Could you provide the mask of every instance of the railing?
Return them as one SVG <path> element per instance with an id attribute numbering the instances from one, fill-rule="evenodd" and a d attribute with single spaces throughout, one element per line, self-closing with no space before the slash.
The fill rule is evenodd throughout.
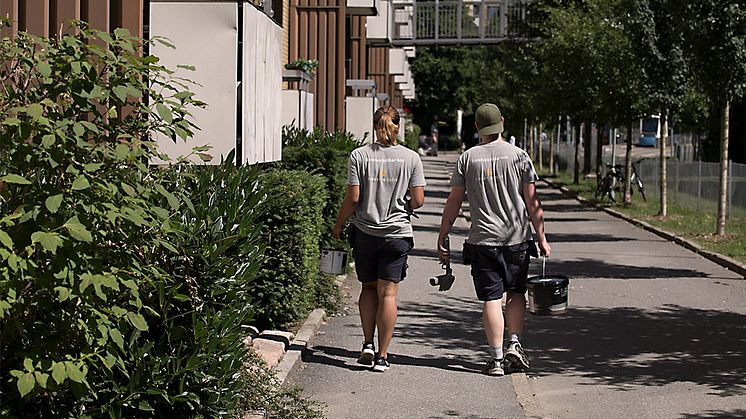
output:
<path id="1" fill-rule="evenodd" d="M 667 165 L 667 192 L 668 202 L 696 211 L 705 212 L 715 212 L 719 193 L 719 181 L 720 163 L 699 161 L 687 162 L 668 160 Z M 729 162 L 728 193 L 728 212 L 739 211 L 746 211 L 746 164 Z M 659 199 L 659 190 L 660 168 L 659 159 L 642 159 L 638 165 L 638 173 L 645 183 L 645 193 L 649 200 Z M 564 144 L 559 148 L 557 158 L 560 171 L 570 172 L 574 170 L 574 148 Z M 617 156 L 617 164 L 624 164 L 624 156 Z M 610 162 L 610 156 L 605 154 L 604 161 Z M 581 147 L 580 154 L 581 167 L 583 159 Z"/>
<path id="2" fill-rule="evenodd" d="M 516 0 L 445 0 L 425 1 L 395 0 L 391 3 L 393 8 L 392 18 L 393 37 L 392 42 L 396 45 L 459 44 L 482 43 L 498 43 L 510 39 L 521 40 L 517 29 L 521 26 L 516 24 L 526 20 L 525 2 Z"/>

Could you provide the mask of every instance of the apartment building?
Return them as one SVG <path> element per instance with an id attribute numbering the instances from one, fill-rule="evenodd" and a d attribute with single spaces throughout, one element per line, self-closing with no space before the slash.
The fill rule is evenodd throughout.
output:
<path id="1" fill-rule="evenodd" d="M 316 126 L 353 132 L 359 139 L 372 131 L 371 115 L 377 106 L 385 103 L 403 109 L 404 98 L 414 98 L 414 88 L 408 61 L 414 54 L 414 49 L 393 48 L 391 41 L 391 28 L 395 19 L 388 0 L 228 0 L 203 1 L 181 0 L 0 0 L 0 15 L 10 17 L 14 22 L 13 27 L 2 32 L 3 37 L 21 30 L 48 37 L 66 31 L 69 19 L 85 20 L 94 28 L 110 31 L 122 26 L 138 37 L 166 37 L 175 43 L 175 50 L 157 44 L 148 52 L 159 57 L 164 65 L 175 70 L 179 64 L 194 66 L 195 71 L 179 70 L 179 74 L 194 81 L 193 92 L 210 106 L 194 113 L 195 123 L 201 128 L 191 143 L 174 142 L 168 138 L 158 138 L 162 150 L 173 156 L 188 154 L 192 147 L 209 144 L 215 157 L 213 163 L 218 163 L 221 157 L 235 148 L 241 164 L 281 160 L 281 128 L 290 122 L 309 130 Z M 285 64 L 299 59 L 318 60 L 320 65 L 314 76 L 286 71 Z"/>

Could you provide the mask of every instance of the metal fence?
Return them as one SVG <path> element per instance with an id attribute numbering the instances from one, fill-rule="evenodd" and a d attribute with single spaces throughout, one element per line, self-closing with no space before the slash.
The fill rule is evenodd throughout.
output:
<path id="1" fill-rule="evenodd" d="M 698 211 L 716 211 L 719 192 L 719 184 L 720 164 L 716 162 L 705 162 L 701 161 L 687 162 L 668 160 L 667 167 L 667 190 L 668 202 Z M 729 212 L 736 211 L 746 211 L 746 164 L 729 162 L 728 189 L 728 200 Z M 660 163 L 658 159 L 644 159 L 636 162 L 638 174 L 645 184 L 645 193 L 648 199 L 659 199 Z M 574 148 L 563 144 L 558 150 L 557 157 L 558 170 L 566 172 L 574 172 Z M 624 155 L 615 157 L 617 164 L 624 164 Z M 582 171 L 583 160 L 583 150 L 581 147 L 579 160 Z M 609 163 L 611 159 L 610 155 L 604 154 L 604 162 Z M 548 157 L 544 157 L 543 161 L 548 162 Z"/>

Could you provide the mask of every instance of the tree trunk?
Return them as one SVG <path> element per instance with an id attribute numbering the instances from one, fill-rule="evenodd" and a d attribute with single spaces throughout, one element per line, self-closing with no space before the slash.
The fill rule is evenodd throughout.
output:
<path id="1" fill-rule="evenodd" d="M 577 185 L 579 184 L 580 164 L 579 149 L 579 145 L 582 137 L 581 126 L 583 124 L 578 124 L 577 133 L 577 138 L 575 138 L 574 161 L 574 170 L 573 183 Z"/>
<path id="2" fill-rule="evenodd" d="M 632 162 L 631 154 L 632 146 L 632 131 L 634 120 L 628 122 L 626 143 L 625 162 L 624 194 L 623 202 L 626 206 L 631 203 L 631 187 L 630 182 L 631 178 Z"/>
<path id="3" fill-rule="evenodd" d="M 661 142 L 659 147 L 660 151 L 660 180 L 659 184 L 660 190 L 660 205 L 659 216 L 664 218 L 667 217 L 667 163 L 666 158 L 667 154 L 666 149 L 668 138 L 668 112 L 666 109 L 661 116 Z"/>
<path id="4" fill-rule="evenodd" d="M 554 139 L 549 139 L 549 172 L 553 176 L 557 176 L 557 171 L 554 165 L 554 155 L 557 151 L 556 147 L 555 149 Z M 557 121 L 557 142 L 559 142 L 560 127 L 559 123 L 561 122 Z"/>
<path id="5" fill-rule="evenodd" d="M 596 169 L 596 179 L 598 180 L 602 179 L 603 167 L 603 140 L 604 126 L 602 123 L 601 128 L 602 126 L 600 135 L 597 134 L 596 155 L 596 163 L 595 161 Z"/>
<path id="6" fill-rule="evenodd" d="M 543 123 L 539 124 L 537 139 L 538 139 L 538 155 L 539 169 L 543 171 L 543 144 L 542 139 L 543 127 Z"/>
<path id="7" fill-rule="evenodd" d="M 584 123 L 582 144 L 583 148 L 583 167 L 582 174 L 585 175 L 589 174 L 591 172 L 592 164 L 591 160 L 592 156 L 591 143 L 591 131 L 592 123 L 588 122 Z"/>
<path id="8" fill-rule="evenodd" d="M 535 162 L 535 149 L 534 145 L 535 141 L 535 131 L 533 123 L 530 126 L 530 133 L 529 137 L 530 137 L 528 148 L 529 155 L 533 162 L 534 160 Z"/>
<path id="9" fill-rule="evenodd" d="M 729 163 L 728 158 L 729 136 L 729 122 L 730 100 L 726 99 L 721 110 L 721 126 L 720 177 L 718 206 L 717 229 L 716 233 L 719 237 L 724 235 L 727 216 L 728 190 L 728 177 Z"/>

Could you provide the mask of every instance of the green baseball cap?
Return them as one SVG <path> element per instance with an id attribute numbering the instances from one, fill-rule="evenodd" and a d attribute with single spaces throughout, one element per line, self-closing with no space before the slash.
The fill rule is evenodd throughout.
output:
<path id="1" fill-rule="evenodd" d="M 479 135 L 492 135 L 502 133 L 504 130 L 501 113 L 498 107 L 494 104 L 490 103 L 486 103 L 478 107 L 475 113 L 475 120 L 479 128 Z"/>

